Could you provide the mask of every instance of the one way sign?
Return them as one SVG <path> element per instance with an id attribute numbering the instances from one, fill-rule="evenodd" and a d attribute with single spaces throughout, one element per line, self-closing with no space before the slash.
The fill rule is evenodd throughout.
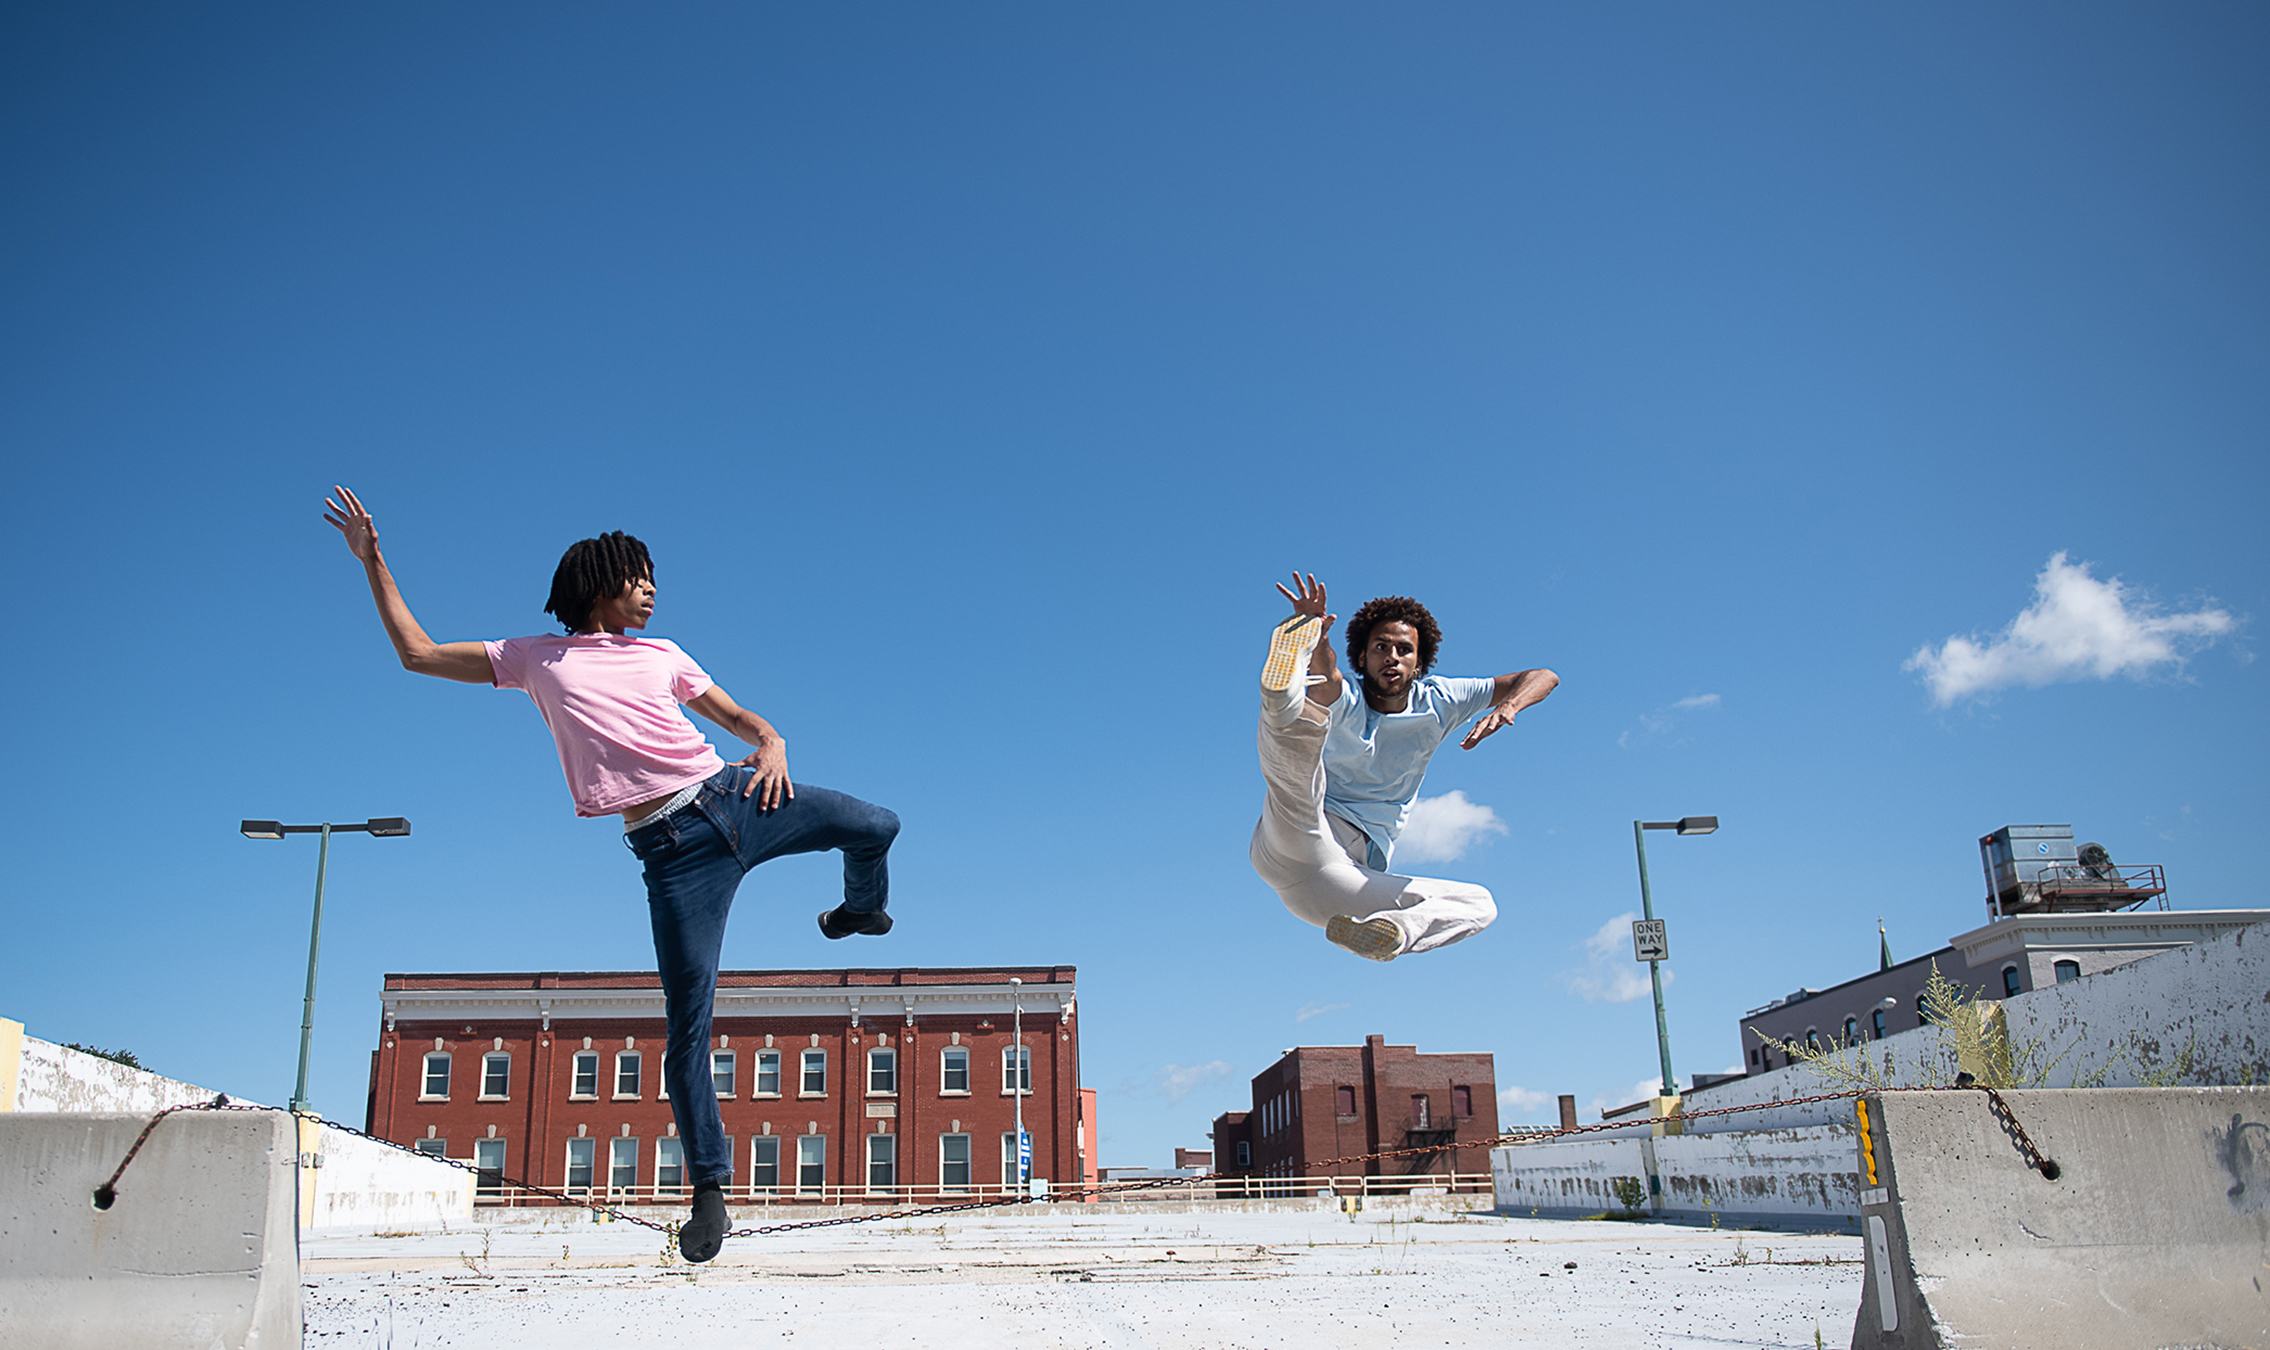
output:
<path id="1" fill-rule="evenodd" d="M 1636 961 L 1644 962 L 1669 960 L 1666 922 L 1659 919 L 1643 919 L 1633 921 L 1632 930 Z"/>

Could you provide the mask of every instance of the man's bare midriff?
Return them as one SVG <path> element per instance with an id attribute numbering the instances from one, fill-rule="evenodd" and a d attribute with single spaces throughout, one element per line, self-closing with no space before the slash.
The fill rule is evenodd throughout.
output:
<path id="1" fill-rule="evenodd" d="M 624 808 L 620 813 L 627 824 L 635 823 L 654 813 L 669 801 L 673 793 L 656 797 Z"/>

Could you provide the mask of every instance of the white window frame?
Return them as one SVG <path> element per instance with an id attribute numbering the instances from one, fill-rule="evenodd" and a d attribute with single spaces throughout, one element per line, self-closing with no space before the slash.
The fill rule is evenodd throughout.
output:
<path id="1" fill-rule="evenodd" d="M 597 1165 L 597 1140 L 588 1136 L 570 1138 L 565 1141 L 566 1163 L 563 1178 L 564 1189 L 574 1193 L 589 1193 L 594 1187 Z M 580 1185 L 575 1180 L 576 1155 L 580 1146 L 585 1155 L 584 1164 L 584 1179 Z"/>
<path id="2" fill-rule="evenodd" d="M 573 1100 L 597 1100 L 600 1056 L 596 1050 L 583 1050 L 575 1052 L 571 1059 L 571 1072 L 568 1099 Z M 582 1066 L 587 1060 L 590 1067 L 590 1090 L 586 1092 L 577 1090 L 578 1082 L 582 1076 Z"/>
<path id="3" fill-rule="evenodd" d="M 1030 1045 L 1010 1045 L 1003 1047 L 1001 1059 L 1001 1084 L 1000 1095 L 1032 1095 L 1032 1055 Z M 1012 1059 L 1018 1060 L 1022 1075 L 1012 1065 Z M 1021 1076 L 1021 1090 L 1012 1080 Z"/>
<path id="4" fill-rule="evenodd" d="M 607 1185 L 610 1192 L 635 1190 L 640 1140 L 635 1136 L 618 1136 L 609 1140 Z M 619 1161 L 617 1157 L 628 1145 L 628 1161 Z M 618 1180 L 618 1170 L 625 1174 L 624 1179 Z"/>
<path id="5" fill-rule="evenodd" d="M 716 1096 L 722 1099 L 731 1099 L 736 1096 L 737 1084 L 737 1052 L 730 1049 L 716 1049 L 711 1052 L 711 1070 Z M 718 1071 L 722 1063 L 723 1072 Z"/>
<path id="6" fill-rule="evenodd" d="M 2053 979 L 2056 984 L 2069 983 L 2083 978 L 2084 973 L 2078 960 L 2068 957 L 2055 959 L 2052 964 Z M 2069 967 L 2073 973 L 2069 976 L 2063 972 Z"/>
<path id="7" fill-rule="evenodd" d="M 865 1095 L 871 1097 L 894 1097 L 898 1095 L 897 1050 L 889 1047 L 871 1047 L 867 1053 L 867 1082 Z M 878 1062 L 887 1066 L 888 1087 L 877 1088 L 876 1083 Z"/>
<path id="8" fill-rule="evenodd" d="M 476 1172 L 495 1172 L 500 1180 L 487 1192 L 491 1194 L 501 1193 L 504 1188 L 502 1177 L 509 1158 L 506 1139 L 498 1138 L 482 1138 L 475 1141 L 473 1157 Z M 493 1167 L 483 1163 L 482 1159 L 485 1151 L 493 1147 L 497 1161 Z M 479 1194 L 484 1178 L 476 1177 L 476 1190 Z"/>
<path id="9" fill-rule="evenodd" d="M 1000 1184 L 1004 1191 L 1015 1192 L 1019 1185 L 1017 1161 L 1018 1156 L 1017 1133 L 1013 1129 L 1002 1133 L 1002 1147 L 1000 1157 Z"/>
<path id="10" fill-rule="evenodd" d="M 781 1096 L 782 1053 L 776 1049 L 765 1049 L 754 1052 L 755 1062 L 751 1096 L 755 1098 L 777 1098 Z M 763 1087 L 768 1062 L 773 1085 L 769 1091 Z"/>
<path id="11" fill-rule="evenodd" d="M 664 1136 L 657 1139 L 654 1154 L 654 1186 L 658 1194 L 667 1190 L 673 1191 L 687 1189 L 687 1166 L 683 1138 L 675 1136 Z M 672 1182 L 664 1181 L 665 1156 L 675 1152 L 678 1180 Z"/>
<path id="12" fill-rule="evenodd" d="M 827 1161 L 827 1137 L 823 1135 L 807 1135 L 798 1137 L 797 1144 L 794 1184 L 794 1193 L 800 1195 L 824 1195 L 826 1187 Z M 810 1151 L 817 1153 L 818 1181 L 807 1184 L 805 1176 L 807 1144 L 813 1146 Z"/>
<path id="13" fill-rule="evenodd" d="M 446 1158 L 446 1139 L 438 1138 L 417 1139 L 413 1143 L 413 1151 L 427 1156 Z"/>
<path id="14" fill-rule="evenodd" d="M 421 1065 L 421 1087 L 418 1101 L 449 1101 L 449 1087 L 453 1069 L 451 1051 L 430 1051 L 425 1053 Z M 441 1066 L 442 1091 L 438 1094 L 431 1091 L 434 1065 L 438 1059 Z"/>
<path id="15" fill-rule="evenodd" d="M 753 1192 L 772 1194 L 780 1192 L 781 1150 L 781 1135 L 760 1135 L 753 1137 L 750 1161 L 750 1187 Z M 773 1180 L 768 1184 L 759 1180 L 761 1163 L 758 1157 L 769 1143 L 772 1157 L 771 1166 Z"/>
<path id="16" fill-rule="evenodd" d="M 611 1100 L 640 1100 L 643 1088 L 643 1052 L 627 1049 L 616 1052 L 614 1059 Z M 631 1070 L 633 1086 L 627 1093 L 622 1090 L 623 1072 L 627 1062 Z"/>
<path id="17" fill-rule="evenodd" d="M 820 1047 L 811 1047 L 801 1051 L 799 1067 L 799 1098 L 818 1098 L 827 1096 L 827 1050 Z M 816 1063 L 820 1085 L 816 1090 L 809 1086 Z"/>
<path id="18" fill-rule="evenodd" d="M 974 1189 L 974 1171 L 971 1146 L 972 1136 L 966 1133 L 949 1133 L 940 1135 L 939 1164 L 939 1186 L 942 1191 L 967 1192 Z M 959 1140 L 962 1156 L 959 1163 L 962 1173 L 962 1180 L 957 1184 L 950 1179 L 949 1168 L 954 1165 L 948 1154 L 948 1143 Z"/>
<path id="19" fill-rule="evenodd" d="M 888 1193 L 897 1187 L 896 1173 L 898 1154 L 897 1146 L 898 1138 L 895 1134 L 877 1133 L 866 1136 L 865 1159 L 866 1187 L 870 1193 L 881 1192 Z M 889 1157 L 883 1164 L 890 1174 L 888 1180 L 878 1183 L 875 1176 L 878 1142 L 884 1145 Z"/>
<path id="20" fill-rule="evenodd" d="M 939 1096 L 971 1096 L 970 1079 L 970 1053 L 967 1046 L 948 1046 L 941 1049 Z M 952 1066 L 957 1058 L 959 1062 L 962 1086 L 958 1088 L 950 1086 L 953 1074 Z"/>
<path id="21" fill-rule="evenodd" d="M 509 1051 L 490 1051 L 484 1053 L 481 1067 L 480 1090 L 476 1100 L 485 1101 L 502 1101 L 510 1099 L 511 1055 Z M 502 1061 L 505 1092 L 494 1092 L 490 1091 L 492 1066 Z"/>

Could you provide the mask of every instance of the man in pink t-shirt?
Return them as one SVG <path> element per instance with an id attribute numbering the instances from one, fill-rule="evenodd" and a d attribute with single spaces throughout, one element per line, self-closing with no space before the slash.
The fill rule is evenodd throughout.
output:
<path id="1" fill-rule="evenodd" d="M 817 919 L 828 939 L 889 932 L 887 854 L 900 825 L 894 813 L 845 794 L 790 781 L 783 738 L 767 720 L 739 705 L 675 642 L 639 636 L 655 609 L 654 569 L 643 542 L 619 532 L 577 542 L 561 558 L 546 605 L 565 633 L 482 642 L 434 643 L 411 615 L 380 553 L 374 521 L 354 493 L 340 486 L 325 515 L 363 565 L 383 625 L 403 665 L 411 671 L 526 693 L 550 728 L 578 816 L 622 816 L 625 842 L 642 862 L 667 1019 L 664 1074 L 692 1188 L 692 1214 L 680 1231 L 681 1251 L 692 1262 L 714 1258 L 729 1225 L 722 1195 L 734 1170 L 711 1075 L 711 1018 L 726 919 L 741 876 L 773 857 L 835 849 L 844 857 L 844 902 Z M 688 706 L 756 748 L 729 767 L 683 712 Z"/>

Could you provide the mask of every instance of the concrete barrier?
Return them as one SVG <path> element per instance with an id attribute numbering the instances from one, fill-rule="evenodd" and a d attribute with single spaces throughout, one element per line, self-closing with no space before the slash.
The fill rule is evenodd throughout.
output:
<path id="1" fill-rule="evenodd" d="M 1897 1093 L 1867 1097 L 1868 1124 L 1860 1145 L 1864 1292 L 1851 1343 L 1856 1350 L 2046 1346 L 2264 1346 L 2270 1337 L 2270 1088 L 2140 1088 L 2012 1091 L 2002 1094 L 2015 1120 L 2060 1173 L 2051 1181 L 2032 1169 L 1982 1092 Z"/>
<path id="2" fill-rule="evenodd" d="M 93 1198 L 149 1120 L 149 1115 L 0 1113 L 0 1348 L 32 1350 L 170 1350 L 283 1350 L 300 1345 L 301 1317 L 295 1225 L 295 1137 L 292 1119 L 278 1112 L 181 1112 L 159 1123 L 122 1179 L 107 1210 Z"/>

